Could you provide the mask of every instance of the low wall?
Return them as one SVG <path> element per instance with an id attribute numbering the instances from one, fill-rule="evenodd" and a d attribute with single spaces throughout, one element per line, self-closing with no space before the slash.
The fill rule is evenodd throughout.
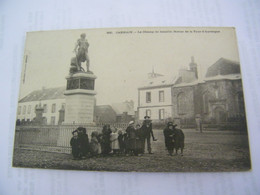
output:
<path id="1" fill-rule="evenodd" d="M 15 147 L 18 148 L 23 148 L 28 149 L 45 151 L 56 152 L 70 153 L 70 140 L 72 137 L 72 131 L 73 131 L 79 127 L 79 125 L 56 125 L 55 126 L 45 125 L 34 126 L 30 125 L 23 125 L 21 126 L 16 126 L 15 137 Z M 89 137 L 93 131 L 97 131 L 101 132 L 101 128 L 96 126 L 84 125 L 80 125 L 81 126 L 87 129 L 87 133 Z"/>
<path id="2" fill-rule="evenodd" d="M 87 129 L 87 133 L 90 139 L 92 131 L 96 131 L 101 132 L 104 124 L 64 124 L 60 125 L 22 125 L 16 126 L 14 148 L 20 148 L 33 150 L 37 150 L 53 152 L 70 153 L 71 149 L 70 144 L 70 140 L 72 137 L 72 132 L 80 126 Z M 110 124 L 111 128 L 125 129 L 127 127 L 127 123 L 116 123 L 114 124 Z"/>

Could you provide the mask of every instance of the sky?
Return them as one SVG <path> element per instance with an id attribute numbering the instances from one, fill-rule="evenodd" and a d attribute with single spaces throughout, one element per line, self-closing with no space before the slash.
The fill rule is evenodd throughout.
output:
<path id="1" fill-rule="evenodd" d="M 127 100 L 134 100 L 136 108 L 137 104 L 138 92 L 137 88 L 147 79 L 147 75 L 153 68 L 155 72 L 168 76 L 174 76 L 178 75 L 178 70 L 182 68 L 187 68 L 193 55 L 200 71 L 199 75 L 205 75 L 207 68 L 216 62 L 220 57 L 239 62 L 239 58 L 235 30 L 232 28 L 183 28 L 160 27 L 158 28 L 124 28 L 102 29 L 91 29 L 48 31 L 31 32 L 27 33 L 21 77 L 20 93 L 19 98 L 26 96 L 32 91 L 41 89 L 43 87 L 48 88 L 66 86 L 66 81 L 65 77 L 69 75 L 70 59 L 75 56 L 73 50 L 78 39 L 81 33 L 86 33 L 86 37 L 90 45 L 88 54 L 90 61 L 90 69 L 97 77 L 95 86 L 97 105 L 104 105 Z M 25 59 L 26 54 L 28 56 L 27 63 Z M 86 69 L 85 63 L 81 66 Z"/>

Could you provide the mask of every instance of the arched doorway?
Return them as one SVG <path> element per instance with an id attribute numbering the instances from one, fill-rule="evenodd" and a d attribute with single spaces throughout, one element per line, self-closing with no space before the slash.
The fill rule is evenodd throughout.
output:
<path id="1" fill-rule="evenodd" d="M 214 110 L 214 115 L 216 122 L 217 123 L 221 123 L 226 122 L 226 111 L 221 107 L 216 107 Z"/>

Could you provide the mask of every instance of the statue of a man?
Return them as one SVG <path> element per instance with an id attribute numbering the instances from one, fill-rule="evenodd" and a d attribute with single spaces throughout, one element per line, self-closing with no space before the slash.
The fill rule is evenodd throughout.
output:
<path id="1" fill-rule="evenodd" d="M 88 50 L 89 44 L 86 38 L 86 34 L 84 33 L 83 32 L 80 36 L 80 39 L 77 40 L 74 51 L 76 53 L 77 63 L 77 64 L 80 70 L 81 64 L 81 62 L 85 62 L 86 60 L 87 72 L 90 72 L 89 68 L 90 64 L 88 54 Z"/>

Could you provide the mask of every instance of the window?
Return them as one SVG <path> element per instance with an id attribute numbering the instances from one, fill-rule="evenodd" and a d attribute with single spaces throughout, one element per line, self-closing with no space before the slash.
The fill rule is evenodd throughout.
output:
<path id="1" fill-rule="evenodd" d="M 26 114 L 26 106 L 24 104 L 23 109 L 23 114 Z"/>
<path id="2" fill-rule="evenodd" d="M 31 105 L 28 106 L 27 114 L 30 114 L 31 112 Z"/>
<path id="3" fill-rule="evenodd" d="M 164 91 L 159 91 L 159 102 L 164 102 Z"/>
<path id="4" fill-rule="evenodd" d="M 56 111 L 56 104 L 52 104 L 52 113 L 55 113 Z"/>
<path id="5" fill-rule="evenodd" d="M 62 103 L 61 109 L 65 109 L 65 103 Z"/>
<path id="6" fill-rule="evenodd" d="M 164 109 L 159 109 L 159 119 L 162 120 L 164 119 Z"/>
<path id="7" fill-rule="evenodd" d="M 208 113 L 208 92 L 205 92 L 202 97 L 203 101 L 203 111 L 204 113 Z"/>
<path id="8" fill-rule="evenodd" d="M 55 125 L 55 116 L 52 116 L 51 119 L 51 125 Z"/>
<path id="9" fill-rule="evenodd" d="M 146 92 L 146 102 L 149 103 L 151 102 L 151 92 Z"/>
<path id="10" fill-rule="evenodd" d="M 21 106 L 19 106 L 18 109 L 18 115 L 22 114 L 21 113 Z"/>
<path id="11" fill-rule="evenodd" d="M 183 114 L 187 113 L 187 100 L 185 94 L 182 92 L 178 94 L 177 98 L 177 102 L 178 114 Z"/>
<path id="12" fill-rule="evenodd" d="M 42 112 L 47 113 L 47 104 L 44 104 L 43 107 L 44 111 Z"/>
<path id="13" fill-rule="evenodd" d="M 147 109 L 149 110 L 146 110 L 146 116 L 147 116 L 151 117 L 151 110 Z"/>

